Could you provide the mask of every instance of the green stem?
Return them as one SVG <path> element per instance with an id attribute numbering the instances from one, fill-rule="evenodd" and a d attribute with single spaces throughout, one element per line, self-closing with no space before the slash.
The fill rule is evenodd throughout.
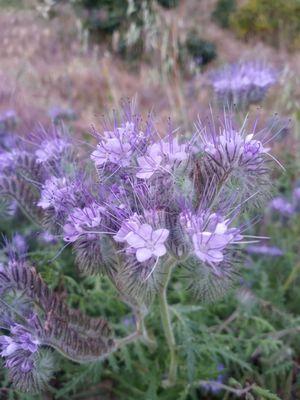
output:
<path id="1" fill-rule="evenodd" d="M 176 344 L 174 334 L 172 328 L 171 321 L 167 299 L 167 290 L 168 284 L 170 280 L 172 269 L 174 262 L 171 262 L 167 267 L 166 275 L 163 284 L 159 293 L 159 299 L 161 318 L 165 337 L 169 348 L 170 356 L 170 362 L 168 378 L 168 384 L 173 386 L 176 382 L 177 378 L 177 365 L 176 348 Z"/>

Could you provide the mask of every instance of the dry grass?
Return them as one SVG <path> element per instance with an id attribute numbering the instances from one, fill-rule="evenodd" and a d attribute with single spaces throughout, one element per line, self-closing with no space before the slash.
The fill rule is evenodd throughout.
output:
<path id="1" fill-rule="evenodd" d="M 240 42 L 230 33 L 219 28 L 209 20 L 215 1 L 205 0 L 182 0 L 180 6 L 174 10 L 161 13 L 161 29 L 168 31 L 169 46 L 167 50 L 174 63 L 171 73 L 166 74 L 161 60 L 155 60 L 152 64 L 142 63 L 139 69 L 130 66 L 108 52 L 106 45 L 92 46 L 86 51 L 79 36 L 75 18 L 66 7 L 60 16 L 49 21 L 42 19 L 33 8 L 1 10 L 0 19 L 1 56 L 0 65 L 1 90 L 0 95 L 0 109 L 14 108 L 21 117 L 24 129 L 31 129 L 34 122 L 50 123 L 46 112 L 51 106 L 71 107 L 78 113 L 79 117 L 73 125 L 81 131 L 87 131 L 91 124 L 96 123 L 103 112 L 111 106 L 117 106 L 121 98 L 138 96 L 139 103 L 143 111 L 154 108 L 160 120 L 164 120 L 171 114 L 184 126 L 189 118 L 195 118 L 198 113 L 205 113 L 210 100 L 208 89 L 205 85 L 205 74 L 182 76 L 172 46 L 180 36 L 184 35 L 188 29 L 197 26 L 204 37 L 216 43 L 218 51 L 218 59 L 212 65 L 233 61 L 241 58 L 259 54 L 280 67 L 285 66 L 295 72 L 300 65 L 300 54 L 291 55 L 276 51 L 260 43 L 251 45 Z M 271 100 L 269 106 L 271 110 L 274 105 Z"/>

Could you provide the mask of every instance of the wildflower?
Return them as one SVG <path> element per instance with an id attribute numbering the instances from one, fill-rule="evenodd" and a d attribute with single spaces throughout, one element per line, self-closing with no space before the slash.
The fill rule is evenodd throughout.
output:
<path id="1" fill-rule="evenodd" d="M 293 191 L 292 198 L 293 196 L 293 203 L 294 209 L 298 214 L 300 211 L 300 187 L 296 187 Z"/>
<path id="2" fill-rule="evenodd" d="M 75 198 L 74 189 L 73 185 L 69 183 L 65 177 L 58 177 L 52 176 L 43 185 L 41 193 L 41 197 L 37 205 L 45 210 L 51 208 L 52 208 L 57 212 L 66 211 L 67 207 L 75 202 Z"/>
<path id="3" fill-rule="evenodd" d="M 241 108 L 247 108 L 250 104 L 257 103 L 263 100 L 267 92 L 268 88 L 276 82 L 278 74 L 275 70 L 266 64 L 257 61 L 251 62 L 241 62 L 227 66 L 211 74 L 210 79 L 211 83 L 219 101 L 223 105 L 228 105 L 233 104 Z"/>
<path id="4" fill-rule="evenodd" d="M 273 199 L 270 204 L 270 208 L 277 212 L 283 216 L 287 217 L 291 216 L 294 212 L 294 208 L 293 205 L 282 197 L 277 197 Z"/>
<path id="5" fill-rule="evenodd" d="M 4 335 L 0 336 L 0 345 L 1 351 L 0 355 L 3 357 L 7 357 L 11 356 L 18 350 L 23 350 L 27 351 L 31 353 L 35 353 L 38 349 L 39 343 L 38 339 L 35 338 L 19 324 L 14 324 L 16 325 L 11 326 L 10 330 L 12 337 Z"/>
<path id="6" fill-rule="evenodd" d="M 268 153 L 270 149 L 263 146 L 262 142 L 253 138 L 255 134 L 244 134 L 244 132 L 239 132 L 232 129 L 228 130 L 224 130 L 220 136 L 203 138 L 205 143 L 204 148 L 205 153 L 209 155 L 216 164 L 221 165 L 226 170 L 237 168 L 241 166 L 245 167 L 247 170 L 252 171 L 259 168 L 262 160 L 261 156 Z"/>
<path id="7" fill-rule="evenodd" d="M 256 254 L 269 256 L 274 257 L 281 256 L 284 254 L 282 250 L 275 246 L 259 245 L 251 245 L 247 247 L 247 252 L 250 254 Z"/>
<path id="8" fill-rule="evenodd" d="M 57 240 L 55 236 L 48 231 L 44 231 L 39 234 L 39 239 L 42 243 L 47 244 L 53 244 L 57 243 Z"/>
<path id="9" fill-rule="evenodd" d="M 210 383 L 203 384 L 201 385 L 205 390 L 215 394 L 221 393 L 219 392 L 223 389 L 221 389 L 219 384 L 223 384 L 225 379 L 225 376 L 223 372 L 224 370 L 224 365 L 222 364 L 218 364 L 217 367 L 217 369 L 219 373 L 216 380 L 211 379 L 209 382 Z"/>
<path id="10" fill-rule="evenodd" d="M 134 136 L 135 128 L 134 123 L 128 121 L 117 128 L 113 131 L 105 131 L 103 136 L 97 146 L 96 150 L 92 153 L 91 158 L 94 162 L 97 167 L 101 167 L 106 165 L 107 163 L 111 163 L 117 165 L 121 167 L 127 167 L 131 164 L 131 160 L 134 149 L 132 142 Z"/>
<path id="11" fill-rule="evenodd" d="M 141 224 L 138 214 L 134 213 L 133 215 L 122 223 L 121 227 L 115 236 L 113 237 L 115 241 L 120 242 L 126 242 L 127 237 L 131 232 L 136 231 L 140 228 Z"/>
<path id="12" fill-rule="evenodd" d="M 11 245 L 13 249 L 15 249 L 18 254 L 22 256 L 22 255 L 26 255 L 28 245 L 27 247 L 26 239 L 21 234 L 17 233 L 13 236 Z"/>
<path id="13" fill-rule="evenodd" d="M 130 165 L 131 156 L 132 152 L 131 145 L 128 143 L 122 143 L 121 139 L 115 138 L 104 140 L 106 141 L 98 144 L 96 150 L 92 153 L 91 158 L 95 163 L 96 166 L 101 166 L 109 162 L 118 166 L 125 167 Z"/>
<path id="14" fill-rule="evenodd" d="M 8 110 L 6 111 L 0 115 L 0 135 L 4 134 L 14 129 L 17 123 L 17 115 L 15 111 L 13 110 Z"/>
<path id="15" fill-rule="evenodd" d="M 8 168 L 12 166 L 14 161 L 13 154 L 14 153 L 8 152 L 1 152 L 0 155 L 0 171 L 3 171 Z"/>
<path id="16" fill-rule="evenodd" d="M 7 151 L 1 152 L 0 150 L 0 172 L 11 171 L 16 167 L 17 163 L 18 157 L 28 154 L 24 151 L 16 149 L 11 150 L 13 151 Z"/>
<path id="17" fill-rule="evenodd" d="M 222 201 L 226 202 L 232 196 L 234 188 L 234 197 L 233 201 L 241 206 L 245 205 L 247 207 L 254 203 L 256 206 L 264 204 L 270 195 L 270 185 L 269 166 L 268 162 L 272 157 L 269 152 L 270 150 L 267 146 L 266 132 L 255 132 L 256 126 L 256 122 L 252 128 L 246 119 L 241 127 L 237 126 L 232 118 L 225 114 L 223 118 L 218 121 L 212 120 L 211 125 L 197 125 L 197 131 L 200 142 L 194 141 L 200 148 L 200 153 L 199 170 L 198 174 L 203 177 L 206 173 L 208 179 L 211 179 L 211 189 L 215 184 L 222 188 Z M 260 136 L 264 138 L 260 140 Z"/>
<path id="18" fill-rule="evenodd" d="M 156 171 L 160 169 L 163 158 L 161 154 L 161 150 L 159 144 L 155 143 L 148 147 L 146 156 L 138 157 L 137 160 L 139 167 L 139 172 L 135 175 L 139 178 L 144 179 L 148 179 L 152 177 L 152 176 L 155 172 Z"/>
<path id="19" fill-rule="evenodd" d="M 233 244 L 239 241 L 243 238 L 240 234 L 239 228 L 229 228 L 230 221 L 215 213 L 209 215 L 203 212 L 198 215 L 194 215 L 190 213 L 183 213 L 181 216 L 181 222 L 188 233 L 192 241 L 194 254 L 203 262 L 211 266 L 216 274 L 219 274 L 218 266 L 224 259 L 225 253 L 228 249 L 229 245 Z"/>
<path id="20" fill-rule="evenodd" d="M 154 173 L 159 170 L 163 172 L 170 172 L 175 163 L 187 160 L 188 158 L 187 146 L 179 143 L 177 138 L 172 138 L 170 139 L 162 140 L 149 146 L 145 155 L 137 158 L 137 161 L 139 166 L 139 170 L 136 176 L 142 179 L 147 179 L 151 178 Z"/>
<path id="21" fill-rule="evenodd" d="M 142 224 L 136 221 L 135 217 L 129 220 L 122 224 L 122 227 L 114 237 L 116 241 L 123 242 L 127 242 L 130 248 L 135 254 L 138 261 L 141 262 L 147 261 L 149 259 L 153 256 L 160 257 L 166 254 L 166 248 L 164 244 L 168 237 L 169 233 L 168 229 L 160 229 L 154 230 L 152 226 L 146 223 Z"/>
<path id="22" fill-rule="evenodd" d="M 70 149 L 70 143 L 69 143 L 64 139 L 62 139 L 58 137 L 53 137 L 43 141 L 35 152 L 36 158 L 37 156 L 37 161 L 41 163 L 50 161 L 56 159 L 57 159 L 63 155 L 66 151 Z"/>
<path id="23" fill-rule="evenodd" d="M 81 235 L 86 234 L 93 228 L 97 227 L 101 224 L 105 210 L 105 208 L 95 203 L 93 203 L 81 209 L 77 207 L 73 210 L 71 214 L 68 218 L 66 223 L 64 226 L 64 240 L 68 242 L 75 242 Z"/>
<path id="24" fill-rule="evenodd" d="M 296 188 L 295 188 L 293 192 L 293 197 L 298 201 L 300 201 L 300 187 Z"/>

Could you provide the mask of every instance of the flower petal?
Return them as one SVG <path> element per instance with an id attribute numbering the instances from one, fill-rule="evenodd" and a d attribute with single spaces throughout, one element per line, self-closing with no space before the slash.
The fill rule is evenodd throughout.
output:
<path id="1" fill-rule="evenodd" d="M 139 235 L 135 233 L 131 232 L 126 236 L 126 240 L 129 245 L 136 249 L 140 248 L 145 246 L 145 240 Z"/>
<path id="2" fill-rule="evenodd" d="M 139 248 L 136 253 L 136 257 L 139 262 L 143 262 L 147 260 L 152 257 L 152 252 L 148 249 L 144 247 L 143 248 Z"/>
<path id="3" fill-rule="evenodd" d="M 165 253 L 166 255 L 166 249 L 165 245 L 161 244 L 158 244 L 160 245 L 155 246 L 155 251 L 154 249 L 153 253 L 156 257 L 160 257 L 164 255 Z"/>

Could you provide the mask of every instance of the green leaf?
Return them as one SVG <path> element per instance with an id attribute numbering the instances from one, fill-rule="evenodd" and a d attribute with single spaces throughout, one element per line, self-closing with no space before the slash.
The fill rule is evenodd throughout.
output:
<path id="1" fill-rule="evenodd" d="M 275 394 L 271 392 L 267 389 L 262 388 L 256 385 L 252 388 L 252 391 L 256 394 L 260 396 L 262 396 L 262 400 L 266 399 L 267 400 L 283 400 Z"/>

